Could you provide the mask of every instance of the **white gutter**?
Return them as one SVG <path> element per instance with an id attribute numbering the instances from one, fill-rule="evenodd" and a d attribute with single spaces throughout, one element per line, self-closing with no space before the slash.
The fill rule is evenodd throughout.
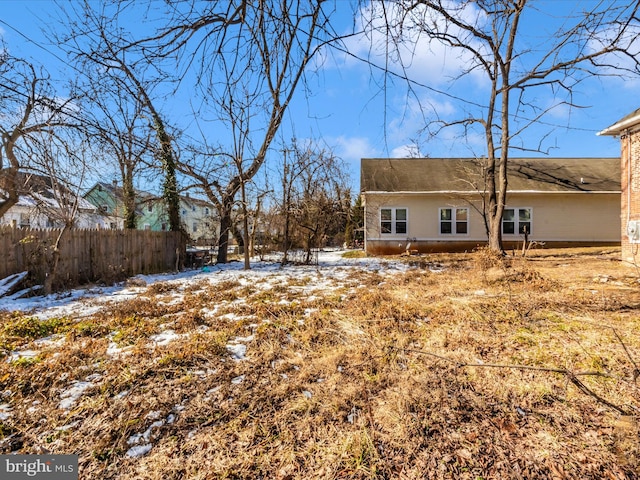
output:
<path id="1" fill-rule="evenodd" d="M 626 119 L 615 124 L 597 133 L 598 136 L 602 136 L 607 135 L 616 136 L 623 132 L 622 131 L 639 123 L 640 123 L 640 112 L 630 118 Z"/>

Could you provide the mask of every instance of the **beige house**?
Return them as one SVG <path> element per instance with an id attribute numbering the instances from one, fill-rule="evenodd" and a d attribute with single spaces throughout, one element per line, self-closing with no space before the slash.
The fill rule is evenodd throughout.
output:
<path id="1" fill-rule="evenodd" d="M 622 259 L 637 265 L 640 261 L 640 126 L 640 108 L 624 117 L 606 129 L 598 133 L 598 135 L 607 135 L 619 137 L 621 142 L 621 166 L 620 170 L 621 176 L 621 229 Z"/>
<path id="2" fill-rule="evenodd" d="M 392 254 L 412 250 L 426 252 L 471 250 L 486 243 L 488 238 L 483 215 L 483 159 L 455 158 L 422 158 L 418 159 L 361 159 L 361 190 L 365 211 L 365 250 L 373 254 Z M 620 160 L 616 158 L 514 158 L 509 161 L 509 185 L 502 227 L 504 246 L 508 249 L 521 246 L 526 234 L 529 241 L 544 242 L 548 247 L 620 244 Z"/>

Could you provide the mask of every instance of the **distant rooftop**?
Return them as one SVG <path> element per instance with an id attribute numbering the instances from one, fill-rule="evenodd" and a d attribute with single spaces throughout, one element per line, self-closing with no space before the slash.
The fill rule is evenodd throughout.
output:
<path id="1" fill-rule="evenodd" d="M 484 183 L 483 179 L 484 165 L 483 159 L 461 158 L 374 159 L 361 159 L 361 192 L 477 192 L 482 190 Z M 620 158 L 510 158 L 508 165 L 508 191 L 567 192 L 619 192 L 621 188 L 620 165 Z"/>

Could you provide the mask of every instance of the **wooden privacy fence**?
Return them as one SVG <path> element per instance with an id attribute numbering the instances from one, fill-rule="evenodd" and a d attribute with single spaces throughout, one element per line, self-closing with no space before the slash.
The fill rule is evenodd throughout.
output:
<path id="1" fill-rule="evenodd" d="M 28 271 L 30 285 L 43 284 L 46 277 L 52 274 L 54 262 L 53 250 L 57 240 L 61 234 L 58 250 L 60 254 L 58 263 L 55 269 L 53 286 L 56 290 L 94 282 L 109 284 L 137 274 L 150 274 L 176 270 L 184 260 L 186 248 L 185 238 L 181 232 L 159 232 L 139 230 L 51 229 L 34 230 L 4 226 L 0 228 L 0 280 L 16 273 Z"/>

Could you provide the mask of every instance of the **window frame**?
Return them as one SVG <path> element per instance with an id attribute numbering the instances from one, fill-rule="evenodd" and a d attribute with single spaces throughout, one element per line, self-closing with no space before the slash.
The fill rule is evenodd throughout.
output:
<path id="1" fill-rule="evenodd" d="M 509 206 L 504 208 L 501 223 L 501 232 L 503 236 L 512 236 L 512 237 L 525 235 L 521 227 L 528 223 L 528 227 L 527 235 L 531 235 L 533 222 L 533 207 L 514 206 L 516 207 Z M 505 223 L 513 223 L 513 232 L 505 232 Z M 505 220 L 507 210 L 508 211 L 513 211 L 513 220 Z M 524 220 L 521 219 L 521 212 L 524 211 L 528 212 L 528 219 Z"/>
<path id="2" fill-rule="evenodd" d="M 438 234 L 444 236 L 469 236 L 469 230 L 470 209 L 467 207 L 461 207 L 453 206 L 451 207 L 440 207 L 438 211 Z M 458 212 L 464 210 L 466 219 L 462 220 L 458 220 Z M 450 231 L 448 232 L 443 231 L 443 224 L 450 224 Z M 443 211 L 449 211 L 449 219 L 443 218 Z M 465 224 L 464 232 L 459 231 L 458 226 Z"/>
<path id="3" fill-rule="evenodd" d="M 23 228 L 30 228 L 31 226 L 31 215 L 28 213 L 20 213 L 19 216 L 20 227 Z"/>
<path id="4" fill-rule="evenodd" d="M 379 221 L 378 225 L 380 230 L 381 235 L 408 235 L 409 218 L 409 211 L 408 207 L 386 207 L 380 207 L 379 212 Z M 390 211 L 390 216 L 388 219 L 383 217 L 383 211 Z M 398 211 L 404 211 L 404 218 L 398 219 Z M 398 224 L 404 224 L 404 231 L 398 231 Z M 389 223 L 389 229 L 383 227 L 383 223 Z"/>

